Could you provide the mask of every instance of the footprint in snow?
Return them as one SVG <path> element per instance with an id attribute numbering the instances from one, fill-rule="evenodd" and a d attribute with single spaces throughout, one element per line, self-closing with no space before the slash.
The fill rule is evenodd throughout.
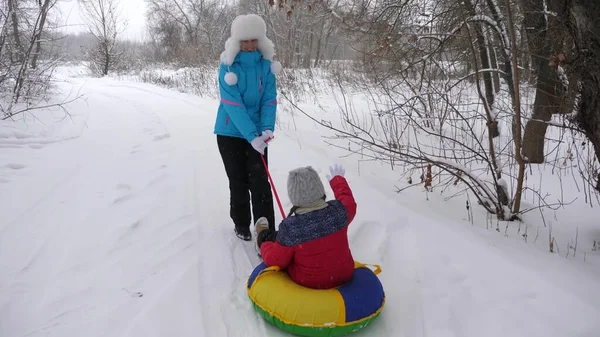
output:
<path id="1" fill-rule="evenodd" d="M 9 180 L 2 178 L 0 178 L 0 184 L 4 183 L 8 183 L 9 181 Z"/>
<path id="2" fill-rule="evenodd" d="M 113 203 L 114 205 L 119 204 L 131 198 L 131 195 L 129 194 L 122 196 L 114 200 Z"/>
<path id="3" fill-rule="evenodd" d="M 22 164 L 16 164 L 12 163 L 14 164 L 7 164 L 6 167 L 14 170 L 19 170 L 25 168 L 26 166 Z"/>
<path id="4" fill-rule="evenodd" d="M 124 288 L 121 288 L 126 292 L 132 297 L 143 297 L 143 293 L 141 292 L 132 292 Z"/>
<path id="5" fill-rule="evenodd" d="M 0 143 L 0 148 L 12 149 L 21 148 L 22 146 L 23 145 L 15 144 L 9 144 L 11 143 L 4 144 Z"/>
<path id="6" fill-rule="evenodd" d="M 129 153 L 133 155 L 134 154 L 140 152 L 140 151 L 142 147 L 142 145 L 140 144 L 138 144 L 132 147 L 132 151 Z"/>
<path id="7" fill-rule="evenodd" d="M 160 175 L 151 180 L 147 185 L 147 187 L 150 187 L 166 179 L 167 178 L 167 174 L 164 173 Z"/>
<path id="8" fill-rule="evenodd" d="M 127 193 L 115 199 L 114 198 L 113 204 L 115 205 L 123 202 L 131 198 L 133 194 Z M 132 186 L 128 184 L 122 183 L 116 185 L 115 189 L 119 191 L 130 191 L 132 190 Z"/>
<path id="9" fill-rule="evenodd" d="M 131 190 L 131 186 L 127 184 L 118 184 L 116 187 L 117 190 Z"/>
<path id="10" fill-rule="evenodd" d="M 168 138 L 170 138 L 170 134 L 169 133 L 165 133 L 165 134 L 155 136 L 153 140 L 156 141 L 162 140 Z"/>
<path id="11" fill-rule="evenodd" d="M 130 229 L 133 230 L 137 229 L 142 224 L 141 220 L 139 220 L 135 222 L 130 225 Z"/>

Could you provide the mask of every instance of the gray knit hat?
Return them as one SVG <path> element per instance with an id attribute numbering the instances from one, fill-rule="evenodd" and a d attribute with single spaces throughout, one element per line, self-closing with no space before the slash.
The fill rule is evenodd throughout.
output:
<path id="1" fill-rule="evenodd" d="M 304 207 L 325 196 L 324 186 L 317 172 L 312 167 L 308 166 L 295 169 L 289 172 L 287 184 L 289 199 L 294 206 L 300 207 Z"/>

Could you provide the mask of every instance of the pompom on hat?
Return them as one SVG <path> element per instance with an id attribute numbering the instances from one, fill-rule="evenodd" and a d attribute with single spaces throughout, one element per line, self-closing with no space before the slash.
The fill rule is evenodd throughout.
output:
<path id="1" fill-rule="evenodd" d="M 257 39 L 258 43 L 257 49 L 260 51 L 264 59 L 271 61 L 271 72 L 276 75 L 281 71 L 282 67 L 279 61 L 272 61 L 275 54 L 275 48 L 273 43 L 266 35 L 267 28 L 263 19 L 259 16 L 255 14 L 249 14 L 245 15 L 240 15 L 235 18 L 231 24 L 231 36 L 225 41 L 225 50 L 220 54 L 220 62 L 230 67 L 233 63 L 236 56 L 240 51 L 240 45 L 241 41 L 248 40 Z M 226 84 L 233 85 L 237 84 L 237 78 L 236 74 L 232 72 L 228 72 L 225 76 Z"/>

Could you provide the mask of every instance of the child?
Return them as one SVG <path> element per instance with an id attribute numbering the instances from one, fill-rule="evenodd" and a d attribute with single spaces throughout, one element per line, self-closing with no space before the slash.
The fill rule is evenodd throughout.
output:
<path id="1" fill-rule="evenodd" d="M 351 279 L 354 271 L 354 261 L 348 244 L 347 229 L 355 215 L 357 207 L 350 188 L 344 176 L 345 171 L 340 165 L 330 167 L 331 175 L 327 176 L 336 200 L 327 202 L 324 187 L 317 172 L 310 166 L 292 170 L 288 177 L 288 193 L 290 200 L 294 206 L 287 218 L 282 221 L 277 232 L 270 228 L 266 218 L 259 219 L 255 225 L 257 243 L 264 262 L 268 266 L 278 266 L 282 269 L 286 269 L 292 280 L 301 285 L 309 288 L 320 289 L 334 288 L 345 283 Z"/>

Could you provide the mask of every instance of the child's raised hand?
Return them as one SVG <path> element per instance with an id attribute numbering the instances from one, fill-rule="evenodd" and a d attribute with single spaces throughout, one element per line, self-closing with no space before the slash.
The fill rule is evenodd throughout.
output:
<path id="1" fill-rule="evenodd" d="M 329 167 L 331 174 L 327 176 L 328 181 L 330 181 L 334 178 L 332 177 L 338 176 L 338 175 L 343 177 L 345 173 L 345 169 L 340 165 L 338 164 L 333 165 L 335 166 L 331 166 Z"/>

